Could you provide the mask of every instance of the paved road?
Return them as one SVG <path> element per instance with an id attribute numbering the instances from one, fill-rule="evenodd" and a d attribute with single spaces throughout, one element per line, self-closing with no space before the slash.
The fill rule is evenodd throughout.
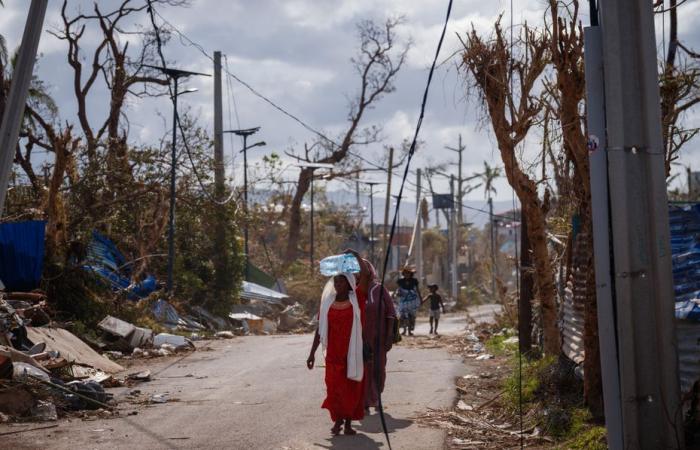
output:
<path id="1" fill-rule="evenodd" d="M 332 425 L 326 411 L 319 408 L 324 396 L 323 368 L 308 371 L 305 366 L 311 335 L 248 337 L 210 343 L 212 351 L 197 351 L 188 356 L 150 364 L 156 380 L 137 386 L 145 394 L 167 393 L 178 401 L 148 406 L 128 404 L 124 399 L 129 389 L 116 390 L 116 397 L 120 402 L 121 418 L 111 419 L 62 421 L 57 428 L 3 437 L 3 448 L 26 449 L 44 448 L 59 449 L 91 448 L 104 449 L 305 449 L 309 448 L 358 449 L 386 448 L 377 414 L 372 414 L 359 425 L 360 434 L 354 437 L 342 436 L 331 438 L 329 430 Z M 387 388 L 385 395 L 386 415 L 394 449 L 443 449 L 444 432 L 419 427 L 410 417 L 424 409 L 449 406 L 454 400 L 454 378 L 464 372 L 461 360 L 440 349 L 414 349 L 398 347 L 390 352 Z M 18 429 L 0 425 L 0 432 Z M 132 411 L 138 411 L 137 415 L 125 416 Z M 446 319 L 444 331 L 450 327 Z"/>

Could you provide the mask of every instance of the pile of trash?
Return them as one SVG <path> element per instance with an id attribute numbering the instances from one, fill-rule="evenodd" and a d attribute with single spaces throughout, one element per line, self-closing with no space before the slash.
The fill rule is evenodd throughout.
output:
<path id="1" fill-rule="evenodd" d="M 134 357 L 170 356 L 175 353 L 183 351 L 196 350 L 193 342 L 183 336 L 167 333 L 154 334 L 151 329 L 139 327 L 112 316 L 107 316 L 98 324 L 98 328 L 103 332 L 100 344 L 109 356 L 115 359 Z"/>
<path id="2" fill-rule="evenodd" d="M 310 331 L 312 327 L 312 323 L 309 319 L 304 308 L 300 303 L 296 302 L 290 305 L 282 304 L 271 304 L 259 301 L 252 301 L 246 304 L 235 305 L 228 316 L 235 325 L 235 329 L 243 334 L 275 334 L 280 332 L 287 333 L 301 333 Z"/>
<path id="3" fill-rule="evenodd" d="M 72 411 L 90 410 L 111 411 L 115 405 L 111 396 L 103 389 L 111 384 L 113 374 L 124 370 L 122 366 L 102 356 L 77 337 L 65 329 L 47 326 L 36 326 L 50 323 L 46 308 L 46 299 L 42 293 L 0 293 L 0 423 L 12 420 L 56 420 L 60 414 Z"/>
<path id="4" fill-rule="evenodd" d="M 274 334 L 278 332 L 290 333 L 310 331 L 313 325 L 303 305 L 293 300 L 287 295 L 251 282 L 243 282 L 240 296 L 243 303 L 233 307 L 229 316 L 238 330 L 242 330 L 244 334 Z"/>
<path id="5" fill-rule="evenodd" d="M 61 415 L 94 413 L 106 418 L 114 414 L 116 403 L 105 388 L 129 385 L 150 378 L 135 376 L 117 378 L 116 374 L 126 370 L 117 361 L 130 358 L 167 356 L 196 349 L 192 340 L 180 335 L 168 333 L 155 333 L 150 329 L 137 326 L 113 316 L 107 316 L 97 325 L 100 335 L 82 340 L 64 328 L 55 326 L 48 309 L 45 295 L 39 292 L 19 293 L 0 293 L 0 422 L 57 420 Z M 206 330 L 205 326 L 190 318 L 182 318 L 175 312 L 175 322 L 170 322 L 175 310 L 167 302 L 158 301 L 158 308 L 170 317 L 163 320 L 163 327 L 174 330 Z"/>

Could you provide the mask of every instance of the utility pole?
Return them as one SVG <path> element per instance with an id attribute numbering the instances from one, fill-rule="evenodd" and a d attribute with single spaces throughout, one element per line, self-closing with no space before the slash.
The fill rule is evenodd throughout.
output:
<path id="1" fill-rule="evenodd" d="M 609 229 L 610 224 L 608 182 L 608 166 L 604 140 L 605 132 L 605 97 L 601 32 L 596 11 L 592 7 L 591 14 L 591 26 L 584 29 L 584 51 L 585 81 L 587 94 L 586 101 L 589 152 L 592 224 L 599 341 L 604 402 L 604 411 L 607 434 L 607 444 L 611 450 L 624 450 L 622 431 L 622 418 L 615 310 L 612 291 L 610 234 Z"/>
<path id="2" fill-rule="evenodd" d="M 30 84 L 48 2 L 47 0 L 32 0 L 29 11 L 18 56 L 12 75 L 10 89 L 0 125 L 0 218 L 3 214 L 6 195 L 16 148 L 18 142 L 20 128 Z"/>
<path id="3" fill-rule="evenodd" d="M 314 185 L 315 169 L 328 169 L 332 171 L 334 167 L 332 164 L 324 163 L 299 163 L 296 167 L 310 169 L 311 173 L 310 188 L 310 249 L 309 255 L 310 267 L 312 274 L 315 268 L 314 259 L 315 252 L 314 245 L 314 235 L 315 231 L 314 220 Z M 308 151 L 307 156 L 308 158 Z"/>
<path id="4" fill-rule="evenodd" d="M 489 207 L 490 239 L 491 261 L 492 266 L 491 271 L 491 284 L 492 289 L 493 301 L 497 301 L 498 299 L 496 288 L 497 264 L 496 260 L 495 237 L 495 225 L 493 209 L 493 202 L 490 192 L 489 194 L 488 203 Z"/>
<path id="5" fill-rule="evenodd" d="M 617 348 L 622 426 L 622 448 L 649 449 L 684 447 L 683 417 L 680 396 L 677 347 L 674 331 L 674 303 L 668 210 L 661 123 L 653 8 L 647 0 L 605 0 L 600 3 L 601 13 L 605 111 L 605 129 L 608 176 L 613 261 L 610 273 L 614 281 L 614 311 Z M 616 345 L 612 339 L 605 339 L 600 346 Z M 596 260 L 603 256 L 596 252 Z"/>
<path id="6" fill-rule="evenodd" d="M 416 275 L 418 280 L 422 283 L 424 274 L 423 271 L 422 231 L 421 210 L 421 181 L 422 170 L 418 167 L 417 172 L 416 186 L 417 184 L 416 207 L 416 211 L 417 217 L 416 221 L 417 225 L 416 230 L 416 251 L 415 255 L 416 263 Z"/>
<path id="7" fill-rule="evenodd" d="M 451 238 L 450 243 L 450 255 L 451 277 L 451 293 L 453 300 L 458 300 L 457 272 L 457 234 L 456 230 L 457 226 L 456 219 L 456 214 L 457 210 L 454 205 L 455 193 L 455 179 L 454 175 L 450 175 L 450 189 L 452 200 L 452 204 L 450 220 L 449 234 Z"/>
<path id="8" fill-rule="evenodd" d="M 364 181 L 366 182 L 362 182 L 370 187 L 370 260 L 374 266 L 376 265 L 375 252 L 375 233 L 374 216 L 373 193 L 373 189 L 375 185 L 380 184 L 377 182 Z"/>
<path id="9" fill-rule="evenodd" d="M 458 139 L 458 147 L 454 148 L 447 146 L 444 147 L 447 149 L 456 152 L 458 155 L 458 161 L 457 165 L 458 169 L 457 186 L 458 215 L 458 223 L 461 224 L 463 223 L 463 199 L 464 191 L 463 186 L 464 180 L 462 172 L 463 158 L 463 153 L 465 149 L 462 143 L 462 137 L 460 133 Z"/>
<path id="10" fill-rule="evenodd" d="M 391 190 L 393 158 L 394 150 L 392 146 L 389 149 L 388 169 L 387 178 L 387 187 L 385 209 L 384 214 L 383 237 L 382 241 L 383 251 L 383 261 L 385 261 L 391 250 L 391 242 L 387 243 L 388 239 L 388 228 L 389 214 L 391 203 Z M 383 277 L 386 274 L 382 274 Z"/>
<path id="11" fill-rule="evenodd" d="M 214 51 L 214 142 L 215 180 L 215 198 L 222 203 L 225 199 L 225 179 L 223 149 L 223 119 L 222 96 L 221 55 L 221 51 Z M 219 300 L 223 301 L 223 291 L 225 284 L 225 277 L 229 276 L 228 271 L 228 255 L 226 241 L 226 205 L 216 205 L 217 210 L 216 219 L 216 226 L 214 240 L 216 254 L 214 256 L 216 286 L 215 287 L 215 295 L 220 296 Z"/>
<path id="12" fill-rule="evenodd" d="M 223 144 L 223 119 L 222 96 L 221 59 L 221 51 L 215 51 L 214 54 L 214 149 L 215 171 L 215 178 L 216 196 L 217 200 L 222 201 L 225 189 L 224 180 L 225 176 L 224 169 Z M 222 236 L 224 229 L 217 230 L 217 235 Z"/>
<path id="13" fill-rule="evenodd" d="M 396 211 L 397 221 L 397 228 L 396 233 L 399 237 L 397 239 L 397 259 L 399 266 L 401 263 L 401 237 L 400 239 L 401 233 L 401 201 L 402 197 L 399 197 L 399 195 L 392 195 L 396 203 L 397 207 Z M 407 259 L 406 262 L 407 264 Z"/>

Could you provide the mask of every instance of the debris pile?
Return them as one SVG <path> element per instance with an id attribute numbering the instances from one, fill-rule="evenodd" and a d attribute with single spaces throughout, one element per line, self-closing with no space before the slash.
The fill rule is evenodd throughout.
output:
<path id="1" fill-rule="evenodd" d="M 74 335 L 65 329 L 47 326 L 37 327 L 30 325 L 49 323 L 43 293 L 11 293 L 0 295 L 0 412 L 4 420 L 56 421 L 59 415 L 73 411 L 102 409 L 108 411 L 114 408 L 113 398 L 103 389 L 112 379 L 112 374 L 124 370 L 121 366 L 99 354 Z"/>

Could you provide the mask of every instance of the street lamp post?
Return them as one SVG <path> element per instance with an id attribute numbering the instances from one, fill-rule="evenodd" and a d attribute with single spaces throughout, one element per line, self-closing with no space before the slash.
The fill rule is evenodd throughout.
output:
<path id="1" fill-rule="evenodd" d="M 170 200 L 168 240 L 167 290 L 169 294 L 173 294 L 174 276 L 174 257 L 175 253 L 174 244 L 175 222 L 176 190 L 176 170 L 177 166 L 176 145 L 177 131 L 179 127 L 179 120 L 177 110 L 177 96 L 196 91 L 191 89 L 178 93 L 179 79 L 194 76 L 211 76 L 207 74 L 157 66 L 144 65 L 160 71 L 168 77 L 173 80 L 173 90 L 172 94 L 173 110 L 173 124 L 171 154 Z"/>
<path id="2" fill-rule="evenodd" d="M 243 145 L 243 149 L 239 152 L 243 153 L 244 159 L 244 210 L 245 214 L 244 229 L 244 250 L 246 266 L 245 269 L 245 275 L 246 281 L 248 281 L 249 275 L 249 245 L 248 222 L 248 200 L 247 177 L 247 149 L 266 145 L 265 141 L 258 142 L 248 147 L 247 144 L 247 137 L 250 136 L 259 131 L 260 127 L 254 127 L 256 128 L 223 131 L 223 133 L 232 133 L 243 137 L 244 144 Z"/>

